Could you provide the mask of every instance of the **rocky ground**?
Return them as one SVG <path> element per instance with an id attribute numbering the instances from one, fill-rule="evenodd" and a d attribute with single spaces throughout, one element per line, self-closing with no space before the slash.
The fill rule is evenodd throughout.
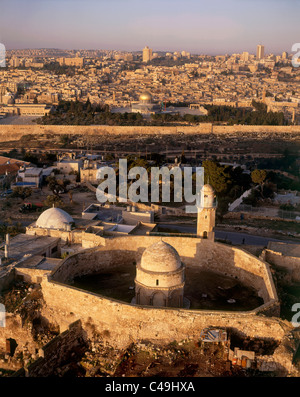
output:
<path id="1" fill-rule="evenodd" d="M 109 334 L 100 334 L 93 333 L 88 339 L 72 348 L 68 354 L 68 358 L 57 365 L 53 365 L 51 376 L 62 377 L 199 377 L 244 377 L 279 376 L 275 371 L 262 372 L 258 369 L 254 360 L 251 367 L 247 369 L 239 365 L 234 365 L 228 359 L 229 347 L 232 351 L 235 347 L 245 350 L 254 351 L 256 355 L 262 358 L 272 360 L 272 356 L 278 347 L 278 341 L 264 340 L 240 336 L 229 330 L 230 343 L 205 343 L 198 340 L 190 340 L 174 341 L 166 345 L 147 341 L 140 341 L 132 344 L 123 350 L 115 347 L 113 341 L 109 341 Z M 0 377 L 14 376 L 14 371 L 20 368 L 25 368 L 39 357 L 39 349 L 53 339 L 59 332 L 47 322 L 43 321 L 39 315 L 43 299 L 39 286 L 19 282 L 1 296 L 1 302 L 5 304 L 7 311 L 21 317 L 22 321 L 22 327 L 28 327 L 32 340 L 28 342 L 36 349 L 28 349 L 26 346 L 22 349 L 17 348 L 13 356 L 0 351 Z M 300 360 L 298 355 L 298 365 Z"/>
<path id="2" fill-rule="evenodd" d="M 87 351 L 80 364 L 86 371 L 85 376 L 90 376 L 94 377 L 103 376 L 126 377 L 173 377 L 222 376 L 247 376 L 246 371 L 238 368 L 230 368 L 226 359 L 226 349 L 220 345 L 208 346 L 204 348 L 191 341 L 184 341 L 180 343 L 175 342 L 165 346 L 156 345 L 150 342 L 138 343 L 133 344 L 123 351 L 116 350 L 98 340 L 91 342 L 91 348 Z"/>

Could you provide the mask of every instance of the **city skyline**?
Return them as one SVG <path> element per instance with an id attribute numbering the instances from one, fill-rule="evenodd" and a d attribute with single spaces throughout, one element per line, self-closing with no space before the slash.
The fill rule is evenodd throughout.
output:
<path id="1" fill-rule="evenodd" d="M 299 40 L 296 30 L 297 24 L 297 17 L 300 7 L 295 1 L 270 0 L 258 1 L 217 0 L 210 2 L 188 0 L 184 2 L 163 0 L 143 1 L 131 0 L 123 1 L 119 0 L 107 1 L 88 0 L 84 2 L 77 0 L 41 0 L 29 0 L 25 2 L 18 0 L 4 0 L 1 5 L 0 26 L 0 41 L 9 49 L 43 48 L 78 49 L 94 49 L 128 51 L 141 51 L 147 45 L 155 51 L 173 51 L 184 50 L 196 54 L 217 55 L 227 53 L 241 53 L 245 51 L 255 54 L 257 44 L 264 44 L 266 53 L 280 53 L 284 51 L 290 52 L 293 44 Z"/>

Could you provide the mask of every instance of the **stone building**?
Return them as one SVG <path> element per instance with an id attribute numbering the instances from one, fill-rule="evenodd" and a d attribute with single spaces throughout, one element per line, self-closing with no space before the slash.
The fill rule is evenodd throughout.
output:
<path id="1" fill-rule="evenodd" d="M 201 199 L 200 204 L 198 209 L 197 220 L 197 236 L 214 241 L 215 231 L 216 202 L 215 198 L 215 194 L 213 188 L 209 184 L 205 184 L 201 190 Z"/>
<path id="2" fill-rule="evenodd" d="M 148 115 L 158 113 L 162 110 L 161 109 L 160 105 L 152 102 L 152 97 L 150 93 L 148 92 L 142 92 L 139 97 L 139 102 L 135 103 L 132 103 L 131 108 L 131 112 L 136 113 L 142 113 L 140 114 Z"/>
<path id="3" fill-rule="evenodd" d="M 143 49 L 143 62 L 147 63 L 153 59 L 153 53 L 152 49 L 147 46 Z"/>
<path id="4" fill-rule="evenodd" d="M 36 222 L 27 229 L 27 233 L 10 240 L 10 264 L 0 275 L 0 291 L 8 287 L 13 280 L 22 278 L 26 281 L 40 285 L 45 304 L 42 309 L 41 315 L 62 332 L 77 320 L 81 321 L 88 336 L 96 330 L 108 340 L 113 340 L 116 346 L 125 347 L 134 340 L 149 340 L 158 343 L 169 343 L 175 340 L 192 339 L 197 340 L 201 330 L 210 327 L 221 327 L 229 330 L 233 328 L 244 335 L 257 338 L 274 338 L 280 345 L 273 355 L 275 361 L 282 356 L 288 371 L 292 369 L 291 361 L 292 353 L 288 350 L 282 355 L 284 345 L 280 344 L 292 327 L 279 318 L 279 303 L 269 264 L 239 248 L 218 243 L 209 238 L 166 236 L 163 242 L 160 236 L 120 234 L 107 236 L 89 220 L 73 226 L 73 218 L 59 208 L 51 208 L 42 213 Z M 251 290 L 260 298 L 255 305 L 242 310 L 230 309 L 233 304 L 226 301 L 229 291 L 224 298 L 225 309 L 215 307 L 214 291 L 210 288 L 209 297 L 205 292 L 211 285 L 203 287 L 202 276 L 208 271 L 225 277 L 221 296 L 228 290 L 228 277 L 233 285 L 240 283 L 244 294 Z M 101 277 L 108 273 L 115 274 L 116 280 L 124 277 L 125 286 L 111 284 L 110 289 L 123 288 L 118 298 L 107 292 L 93 292 L 74 287 L 74 279 L 85 276 Z M 15 314 L 8 313 L 6 327 L 0 328 L 0 353 L 6 340 L 13 335 L 20 349 L 28 342 L 27 334 L 23 338 L 24 327 L 16 326 Z M 202 191 L 203 214 L 215 209 L 213 189 L 205 185 Z M 200 294 L 208 301 L 209 308 L 193 307 L 195 296 Z M 58 258 L 66 245 L 70 254 L 65 259 Z M 212 218 L 207 220 L 206 231 L 214 224 Z M 131 277 L 133 264 L 137 273 Z M 191 277 L 196 281 L 191 290 Z M 184 298 L 184 292 L 189 299 Z M 67 239 L 71 245 L 66 244 Z"/>
<path id="5" fill-rule="evenodd" d="M 44 229 L 68 230 L 71 230 L 72 225 L 74 224 L 74 220 L 73 219 L 68 213 L 63 210 L 62 209 L 53 207 L 46 210 L 40 215 L 36 222 L 36 227 Z"/>
<path id="6" fill-rule="evenodd" d="M 183 296 L 185 280 L 185 267 L 181 261 L 179 254 L 172 246 L 162 241 L 155 243 L 146 249 L 143 254 L 140 261 L 137 265 L 135 283 L 135 304 L 162 307 L 182 307 L 184 300 Z"/>

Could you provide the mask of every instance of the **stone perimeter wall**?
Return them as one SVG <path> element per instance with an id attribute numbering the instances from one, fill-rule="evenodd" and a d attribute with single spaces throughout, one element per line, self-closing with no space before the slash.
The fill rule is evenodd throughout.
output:
<path id="1" fill-rule="evenodd" d="M 284 268 L 290 274 L 292 282 L 300 282 L 300 257 L 294 257 L 290 255 L 284 255 L 280 252 L 273 251 L 269 249 L 265 249 L 262 254 L 262 258 L 263 258 L 270 263 L 275 265 L 276 266 Z"/>
<path id="2" fill-rule="evenodd" d="M 109 335 L 119 347 L 125 346 L 132 341 L 147 339 L 160 342 L 167 342 L 189 338 L 198 338 L 201 330 L 206 327 L 213 326 L 232 328 L 243 334 L 254 337 L 271 338 L 280 340 L 291 325 L 279 319 L 256 314 L 264 312 L 264 306 L 268 309 L 274 304 L 277 310 L 277 297 L 272 280 L 262 293 L 267 302 L 257 310 L 245 312 L 235 312 L 156 308 L 144 306 L 135 306 L 98 295 L 64 284 L 75 274 L 79 275 L 97 270 L 102 262 L 106 267 L 118 263 L 132 263 L 138 260 L 145 248 L 159 239 L 158 237 L 134 237 L 118 238 L 108 240 L 105 247 L 90 249 L 80 254 L 75 254 L 66 259 L 53 273 L 49 278 L 43 278 L 42 285 L 43 295 L 47 305 L 45 316 L 60 326 L 61 330 L 66 329 L 73 321 L 81 319 L 85 329 L 90 328 L 100 333 Z M 171 237 L 163 240 L 174 246 L 187 266 L 199 265 L 212 268 L 213 263 L 222 258 L 221 264 L 228 268 L 228 275 L 234 272 L 234 264 L 236 260 L 236 272 L 244 273 L 243 265 L 249 274 L 248 284 L 259 282 L 258 289 L 262 288 L 260 278 L 265 278 L 264 272 L 269 272 L 268 267 L 261 261 L 249 254 L 242 251 L 238 253 L 231 247 L 198 239 L 178 238 Z M 77 259 L 83 254 L 82 261 Z M 251 271 L 257 274 L 251 277 Z M 94 260 L 99 257 L 99 264 Z M 88 262 L 90 269 L 85 268 Z M 215 270 L 220 271 L 215 264 Z M 199 243 L 202 247 L 199 251 Z"/>
<path id="3" fill-rule="evenodd" d="M 68 327 L 71 322 L 81 319 L 84 329 L 88 332 L 95 331 L 109 338 L 117 347 L 124 347 L 136 340 L 147 340 L 166 343 L 176 340 L 189 339 L 198 339 L 202 329 L 211 326 L 224 327 L 235 330 L 246 336 L 281 340 L 286 332 L 290 330 L 289 324 L 279 319 L 256 315 L 254 311 L 249 312 L 199 311 L 183 309 L 155 308 L 144 306 L 135 306 L 110 299 L 56 282 L 43 280 L 42 285 L 43 295 L 48 307 L 43 314 L 52 322 L 57 323 L 62 331 Z"/>
<path id="4" fill-rule="evenodd" d="M 46 134 L 53 135 L 57 134 L 84 135 L 114 135 L 163 134 L 175 134 L 179 133 L 190 134 L 241 134 L 254 133 L 252 134 L 261 133 L 292 133 L 296 134 L 300 133 L 300 126 L 253 126 L 243 125 L 227 126 L 213 125 L 210 123 L 203 123 L 195 126 L 107 126 L 73 126 L 51 125 L 0 125 L 0 142 L 19 140 L 22 136 L 31 134 L 36 135 L 41 135 Z"/>
<path id="5" fill-rule="evenodd" d="M 269 267 L 266 263 L 245 251 L 234 247 L 197 238 L 181 237 L 164 237 L 163 240 L 175 248 L 186 266 L 195 266 L 205 268 L 232 277 L 236 277 L 246 285 L 256 289 L 259 295 L 264 299 L 265 303 L 278 299 L 270 272 Z M 81 253 L 73 255 L 65 260 L 56 270 L 52 275 L 52 279 L 56 281 L 65 283 L 71 281 L 74 277 L 89 273 L 96 273 L 99 268 L 116 266 L 122 264 L 132 265 L 138 263 L 145 249 L 161 239 L 157 236 L 125 236 L 111 239 L 102 238 L 102 247 L 97 247 L 96 255 L 94 249 L 89 249 Z"/>

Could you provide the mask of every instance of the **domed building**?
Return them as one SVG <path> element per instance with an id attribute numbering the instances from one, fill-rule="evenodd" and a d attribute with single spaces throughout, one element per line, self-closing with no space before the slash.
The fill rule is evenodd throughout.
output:
<path id="1" fill-rule="evenodd" d="M 142 93 L 141 94 L 139 97 L 139 103 L 142 103 L 147 104 L 152 103 L 152 97 L 150 93 L 146 91 Z"/>
<path id="2" fill-rule="evenodd" d="M 185 267 L 181 261 L 180 257 L 176 250 L 170 245 L 160 240 L 146 249 L 143 254 L 140 261 L 137 265 L 135 283 L 135 302 L 136 304 L 160 307 L 183 307 L 184 301 L 183 295 L 185 280 Z"/>
<path id="3" fill-rule="evenodd" d="M 161 109 L 160 105 L 152 102 L 152 95 L 147 91 L 145 91 L 140 94 L 139 98 L 139 102 L 131 104 L 131 111 L 134 113 L 140 113 L 144 115 L 148 115 L 157 113 L 161 111 Z"/>
<path id="4" fill-rule="evenodd" d="M 68 213 L 63 210 L 62 209 L 53 207 L 44 211 L 39 217 L 36 222 L 35 226 L 41 228 L 46 229 L 67 230 L 71 230 L 72 225 L 74 224 L 74 220 L 73 219 Z"/>

